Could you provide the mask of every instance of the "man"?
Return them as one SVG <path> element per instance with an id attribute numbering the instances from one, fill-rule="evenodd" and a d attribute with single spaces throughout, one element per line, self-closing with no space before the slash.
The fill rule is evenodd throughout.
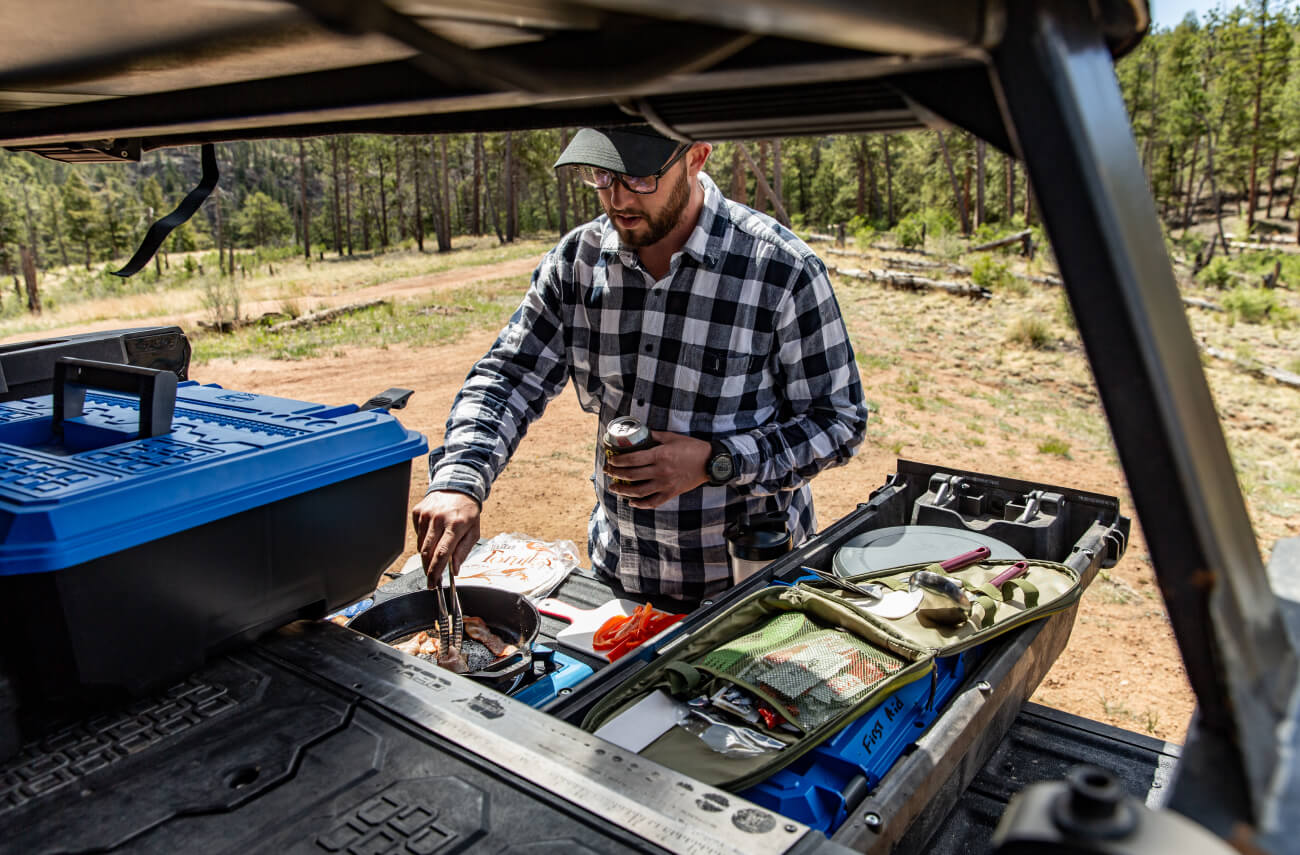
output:
<path id="1" fill-rule="evenodd" d="M 480 506 L 529 425 L 572 378 L 583 409 L 599 417 L 598 433 L 616 417 L 632 415 L 648 425 L 658 446 L 606 459 L 597 441 L 594 483 L 598 502 L 589 523 L 589 551 L 593 568 L 625 592 L 643 598 L 666 597 L 687 608 L 730 585 L 724 527 L 729 520 L 766 509 L 785 512 L 795 545 L 816 529 L 808 480 L 824 468 L 848 461 L 863 437 L 867 414 L 854 357 L 823 264 L 801 241 L 770 218 L 724 198 L 702 169 L 713 147 L 706 143 L 680 144 L 645 127 L 580 130 L 556 162 L 596 189 L 606 215 L 569 233 L 539 264 L 523 302 L 488 353 L 474 366 L 451 410 L 443 446 L 430 452 L 430 491 L 411 514 L 431 586 L 439 584 L 449 555 L 458 567 L 480 535 Z"/>

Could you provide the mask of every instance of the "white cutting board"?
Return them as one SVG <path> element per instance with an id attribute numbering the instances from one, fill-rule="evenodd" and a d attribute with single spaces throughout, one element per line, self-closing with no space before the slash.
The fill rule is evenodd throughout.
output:
<path id="1" fill-rule="evenodd" d="M 613 599 L 593 609 L 581 609 L 554 598 L 546 598 L 536 604 L 540 613 L 571 622 L 568 626 L 558 632 L 556 638 L 557 643 L 591 656 L 609 661 L 605 652 L 597 651 L 591 646 L 595 632 L 610 618 L 618 616 L 630 616 L 640 604 L 626 599 Z"/>

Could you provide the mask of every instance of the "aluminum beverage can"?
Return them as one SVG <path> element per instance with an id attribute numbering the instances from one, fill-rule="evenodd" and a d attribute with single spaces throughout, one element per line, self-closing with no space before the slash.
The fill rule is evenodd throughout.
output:
<path id="1" fill-rule="evenodd" d="M 657 442 L 651 438 L 650 430 L 638 419 L 629 415 L 612 420 L 606 427 L 602 440 L 606 458 L 613 456 L 656 446 Z M 626 480 L 614 478 L 611 483 L 626 484 Z"/>

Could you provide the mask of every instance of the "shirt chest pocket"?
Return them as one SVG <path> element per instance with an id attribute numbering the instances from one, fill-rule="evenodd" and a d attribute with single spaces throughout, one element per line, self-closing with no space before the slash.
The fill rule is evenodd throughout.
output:
<path id="1" fill-rule="evenodd" d="M 770 354 L 766 349 L 741 351 L 684 344 L 674 383 L 682 393 L 693 396 L 697 402 L 691 410 L 733 411 L 741 398 L 748 398 L 753 404 L 755 395 L 772 385 L 768 365 Z"/>

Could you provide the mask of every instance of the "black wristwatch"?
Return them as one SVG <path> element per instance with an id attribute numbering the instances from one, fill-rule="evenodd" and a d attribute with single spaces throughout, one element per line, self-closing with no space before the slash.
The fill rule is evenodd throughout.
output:
<path id="1" fill-rule="evenodd" d="M 706 465 L 706 472 L 709 484 L 713 486 L 723 486 L 732 481 L 737 473 L 734 459 L 732 455 L 720 441 L 714 439 L 711 443 L 711 455 Z"/>

